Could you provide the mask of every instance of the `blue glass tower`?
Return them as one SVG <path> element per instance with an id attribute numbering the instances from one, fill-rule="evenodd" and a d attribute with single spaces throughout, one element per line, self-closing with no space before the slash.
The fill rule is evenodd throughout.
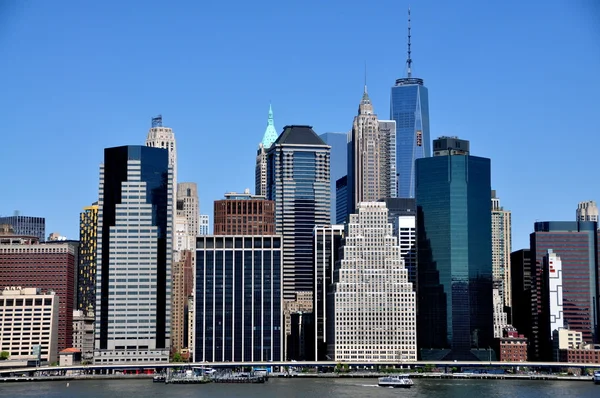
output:
<path id="1" fill-rule="evenodd" d="M 491 195 L 491 182 L 490 159 L 469 155 L 469 142 L 453 138 L 443 137 L 434 141 L 434 156 L 416 160 L 416 184 L 418 268 L 417 273 L 418 321 L 417 328 L 419 349 L 423 360 L 490 360 L 496 357 L 490 349 L 493 343 L 492 264 L 491 221 L 490 211 Z"/>
<path id="2" fill-rule="evenodd" d="M 348 170 L 347 165 L 347 157 L 348 133 L 334 133 L 330 132 L 319 135 L 327 145 L 331 146 L 330 165 L 331 208 L 330 214 L 331 220 L 337 224 L 341 224 L 345 220 L 336 218 L 336 181 L 346 175 Z"/>
<path id="3" fill-rule="evenodd" d="M 412 77 L 411 68 L 412 63 L 411 54 L 411 45 L 410 8 L 408 14 L 408 44 L 407 77 L 398 79 L 391 90 L 390 107 L 390 119 L 396 121 L 396 165 L 398 177 L 398 186 L 397 197 L 404 198 L 414 198 L 415 192 L 415 160 L 431 156 L 428 93 L 422 79 Z"/>

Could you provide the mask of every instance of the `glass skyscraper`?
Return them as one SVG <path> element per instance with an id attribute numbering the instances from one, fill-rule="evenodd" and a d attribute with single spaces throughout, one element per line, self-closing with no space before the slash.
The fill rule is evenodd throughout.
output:
<path id="1" fill-rule="evenodd" d="M 36 236 L 39 240 L 39 242 L 45 242 L 45 218 L 41 217 L 35 217 L 15 215 L 14 216 L 0 217 L 0 224 L 7 224 L 12 227 L 14 234 L 19 235 Z"/>
<path id="2" fill-rule="evenodd" d="M 85 208 L 80 214 L 79 249 L 78 261 L 77 304 L 77 310 L 81 310 L 86 311 L 95 309 L 96 301 L 96 278 L 97 256 L 97 240 L 98 218 L 98 205 L 97 202 Z"/>
<path id="3" fill-rule="evenodd" d="M 418 256 L 417 285 L 419 314 L 417 328 L 420 352 L 422 360 L 488 360 L 496 357 L 489 349 L 493 344 L 492 258 L 490 203 L 491 199 L 491 184 L 490 159 L 469 155 L 469 141 L 443 137 L 434 141 L 434 156 L 416 160 L 416 187 Z"/>
<path id="4" fill-rule="evenodd" d="M 412 63 L 411 54 L 411 42 L 410 11 L 409 9 L 408 35 L 407 77 L 397 79 L 391 90 L 390 105 L 390 119 L 396 121 L 396 166 L 398 177 L 398 184 L 397 197 L 404 198 L 414 198 L 415 192 L 415 162 L 418 158 L 431 157 L 428 95 L 428 91 L 424 84 L 423 79 L 412 77 L 411 68 Z"/>

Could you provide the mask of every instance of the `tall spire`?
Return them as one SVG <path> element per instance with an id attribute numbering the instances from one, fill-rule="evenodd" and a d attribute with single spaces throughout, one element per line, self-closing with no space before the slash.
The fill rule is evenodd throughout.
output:
<path id="1" fill-rule="evenodd" d="M 277 140 L 278 134 L 275 128 L 274 123 L 274 118 L 273 113 L 272 106 L 270 103 L 269 109 L 267 126 L 265 132 L 263 136 L 262 143 L 264 148 L 267 149 Z"/>
<path id="2" fill-rule="evenodd" d="M 272 107 L 271 103 L 270 102 L 268 117 L 268 126 L 274 126 L 274 119 Z"/>
<path id="3" fill-rule="evenodd" d="M 368 94 L 367 87 L 367 64 L 365 59 L 364 74 L 364 95 L 366 95 Z"/>
<path id="4" fill-rule="evenodd" d="M 408 9 L 408 47 L 407 68 L 407 77 L 411 78 L 411 67 L 412 63 L 411 54 L 411 19 L 410 6 Z"/>

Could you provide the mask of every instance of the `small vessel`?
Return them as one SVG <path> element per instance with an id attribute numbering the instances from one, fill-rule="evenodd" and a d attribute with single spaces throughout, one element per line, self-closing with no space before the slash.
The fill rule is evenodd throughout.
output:
<path id="1" fill-rule="evenodd" d="M 166 380 L 166 376 L 163 374 L 158 374 L 160 375 L 155 375 L 153 378 L 153 382 L 160 382 L 164 383 Z"/>
<path id="2" fill-rule="evenodd" d="M 413 381 L 404 375 L 402 376 L 392 376 L 380 377 L 378 380 L 378 385 L 381 387 L 404 388 L 409 388 L 413 386 Z"/>
<path id="3" fill-rule="evenodd" d="M 595 370 L 593 376 L 593 380 L 595 384 L 600 384 L 600 370 Z"/>

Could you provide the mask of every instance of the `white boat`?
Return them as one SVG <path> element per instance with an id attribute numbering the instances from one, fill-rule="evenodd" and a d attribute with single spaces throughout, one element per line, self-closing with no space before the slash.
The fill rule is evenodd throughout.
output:
<path id="1" fill-rule="evenodd" d="M 600 370 L 595 370 L 593 376 L 593 380 L 595 384 L 600 384 Z"/>
<path id="2" fill-rule="evenodd" d="M 378 380 L 378 385 L 381 387 L 404 388 L 409 388 L 413 386 L 413 381 L 404 375 L 402 376 L 392 376 L 380 377 Z"/>

